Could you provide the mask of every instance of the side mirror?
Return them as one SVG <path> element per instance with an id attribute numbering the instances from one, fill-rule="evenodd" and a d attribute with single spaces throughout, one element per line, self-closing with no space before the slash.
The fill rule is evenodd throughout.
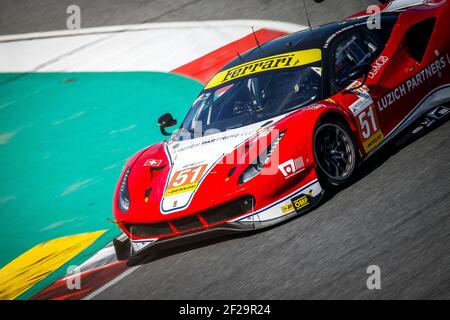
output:
<path id="1" fill-rule="evenodd" d="M 170 136 L 171 134 L 166 131 L 165 128 L 173 126 L 177 124 L 177 120 L 173 118 L 173 116 L 169 113 L 165 113 L 159 117 L 157 123 L 160 127 L 161 133 L 166 136 Z"/>
<path id="2" fill-rule="evenodd" d="M 352 69 L 347 77 L 348 82 L 360 79 L 361 77 L 365 77 L 364 78 L 362 82 L 359 86 L 351 88 L 351 89 L 344 91 L 344 93 L 347 93 L 352 91 L 358 89 L 364 85 L 367 79 L 369 73 L 371 72 L 372 68 L 370 64 L 366 63 L 359 65 L 356 66 Z"/>

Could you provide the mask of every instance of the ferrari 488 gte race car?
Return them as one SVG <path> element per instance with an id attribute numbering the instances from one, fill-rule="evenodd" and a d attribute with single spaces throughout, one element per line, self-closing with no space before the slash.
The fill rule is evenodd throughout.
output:
<path id="1" fill-rule="evenodd" d="M 232 60 L 206 84 L 179 127 L 169 139 L 141 150 L 127 161 L 116 188 L 113 203 L 114 218 L 124 235 L 114 240 L 117 256 L 123 260 L 148 248 L 169 247 L 224 233 L 267 227 L 303 213 L 318 204 L 326 189 L 350 183 L 359 165 L 414 121 L 427 114 L 439 118 L 450 110 L 445 105 L 450 99 L 450 3 L 443 1 L 426 1 L 422 4 L 400 8 L 385 6 L 380 15 L 380 28 L 369 27 L 367 16 L 360 14 L 341 22 L 328 24 L 288 35 L 256 47 Z M 162 134 L 169 135 L 165 129 L 177 123 L 169 113 L 158 119 Z"/>

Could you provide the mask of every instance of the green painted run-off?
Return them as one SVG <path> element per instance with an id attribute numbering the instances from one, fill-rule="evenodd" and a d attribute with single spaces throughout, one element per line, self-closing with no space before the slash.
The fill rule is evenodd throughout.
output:
<path id="1" fill-rule="evenodd" d="M 57 237 L 103 229 L 109 230 L 95 245 L 68 264 L 78 264 L 110 241 L 119 231 L 113 224 L 106 220 L 111 217 L 112 196 L 117 179 L 126 159 L 140 149 L 163 138 L 156 124 L 157 117 L 164 112 L 171 112 L 180 121 L 202 87 L 198 82 L 178 75 L 162 73 L 127 72 L 123 73 L 54 73 L 0 74 L 0 236 L 0 268 L 35 245 Z M 21 298 L 26 298 L 39 291 L 65 274 L 65 266 L 37 285 Z"/>

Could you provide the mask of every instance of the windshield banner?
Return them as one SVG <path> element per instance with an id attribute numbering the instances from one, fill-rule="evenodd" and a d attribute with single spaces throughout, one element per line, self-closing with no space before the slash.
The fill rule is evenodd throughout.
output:
<path id="1" fill-rule="evenodd" d="M 297 67 L 316 62 L 321 60 L 321 49 L 309 49 L 307 50 L 295 51 L 287 53 L 275 55 L 252 61 L 234 67 L 220 72 L 213 77 L 210 82 L 206 85 L 205 90 L 236 79 L 242 77 L 261 72 L 279 69 Z"/>

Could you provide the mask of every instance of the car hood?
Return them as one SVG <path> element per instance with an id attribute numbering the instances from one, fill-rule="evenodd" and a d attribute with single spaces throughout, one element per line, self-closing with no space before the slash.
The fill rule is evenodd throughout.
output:
<path id="1" fill-rule="evenodd" d="M 274 118 L 231 130 L 184 141 L 179 141 L 172 139 L 154 145 L 145 150 L 133 164 L 128 179 L 128 186 L 131 203 L 127 219 L 130 220 L 130 215 L 136 215 L 136 222 L 139 220 L 146 221 L 150 220 L 155 221 L 167 219 L 167 215 L 180 216 L 199 209 L 198 206 L 192 206 L 193 201 L 206 207 L 210 206 L 214 199 L 226 199 L 228 195 L 236 190 L 236 186 L 231 190 L 224 188 L 217 190 L 218 181 L 224 181 L 232 167 L 237 167 L 236 162 L 243 166 L 248 167 L 248 161 L 243 164 L 234 158 L 238 147 L 250 141 L 268 136 L 278 122 L 290 114 L 286 114 Z M 212 185 L 217 189 L 211 189 Z M 228 158 L 229 154 L 234 156 Z"/>

